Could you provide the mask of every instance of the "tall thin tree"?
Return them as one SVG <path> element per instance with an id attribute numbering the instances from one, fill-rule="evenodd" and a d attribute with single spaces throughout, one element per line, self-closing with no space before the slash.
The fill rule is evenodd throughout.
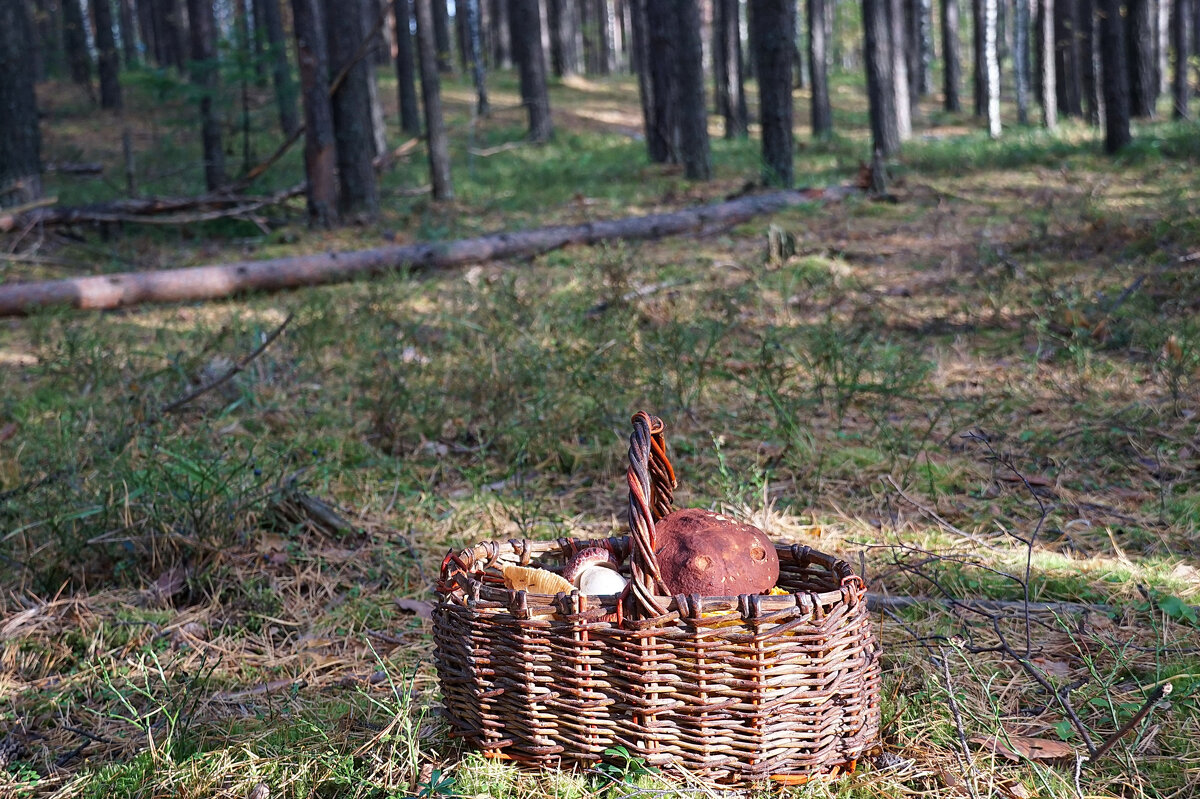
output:
<path id="1" fill-rule="evenodd" d="M 712 168 L 707 122 L 707 109 L 703 63 L 703 51 L 699 0 L 673 0 L 675 15 L 676 58 L 675 71 L 679 104 L 678 122 L 682 161 L 686 178 L 694 180 L 709 180 Z"/>
<path id="2" fill-rule="evenodd" d="M 138 64 L 137 38 L 134 20 L 133 0 L 118 0 L 118 14 L 123 60 L 126 68 L 130 68 Z"/>
<path id="3" fill-rule="evenodd" d="M 376 146 L 369 85 L 370 75 L 364 56 L 363 0 L 324 0 L 324 15 L 329 56 L 330 78 L 341 76 L 342 80 L 332 95 L 332 105 L 339 180 L 339 213 L 344 217 L 353 213 L 363 213 L 372 217 L 378 210 L 378 193 L 373 162 Z"/>
<path id="4" fill-rule="evenodd" d="M 336 145 L 334 133 L 332 105 L 329 94 L 329 64 L 326 39 L 319 0 L 291 0 L 305 122 L 305 150 L 306 194 L 309 223 L 316 227 L 327 227 L 337 222 L 338 181 L 336 175 Z"/>
<path id="5" fill-rule="evenodd" d="M 396 64 L 398 91 L 398 103 L 401 127 L 403 131 L 413 136 L 418 136 L 421 130 L 420 113 L 416 90 L 415 73 L 416 66 L 414 56 L 411 29 L 411 0 L 393 0 L 393 11 L 395 20 Z"/>
<path id="6" fill-rule="evenodd" d="M 431 183 L 433 198 L 438 201 L 453 199 L 448 142 L 441 106 L 439 66 L 431 0 L 414 0 L 422 91 L 428 143 Z"/>
<path id="7" fill-rule="evenodd" d="M 1190 93 L 1188 77 L 1192 26 L 1192 5 L 1195 0 L 1175 0 L 1172 27 L 1173 68 L 1172 83 L 1173 118 L 1179 120 L 1188 118 Z"/>
<path id="8" fill-rule="evenodd" d="M 1058 126 L 1057 99 L 1057 66 L 1055 56 L 1055 0 L 1041 0 L 1040 58 L 1041 70 L 1041 97 L 1043 124 L 1048 130 L 1055 130 Z"/>
<path id="9" fill-rule="evenodd" d="M 888 17 L 886 6 L 888 0 L 862 0 L 862 13 L 864 29 L 864 54 L 866 70 L 869 111 L 874 149 L 885 157 L 898 153 L 901 145 L 899 128 L 896 115 L 892 68 L 893 61 L 891 52 Z"/>
<path id="10" fill-rule="evenodd" d="M 983 0 L 984 10 L 984 48 L 986 71 L 986 80 L 985 84 L 988 131 L 991 138 L 998 138 L 1001 133 L 1000 102 L 1000 75 L 998 46 L 999 42 L 998 21 L 998 0 Z"/>
<path id="11" fill-rule="evenodd" d="M 24 2 L 17 0 L 0 1 L 0 108 L 4 109 L 4 122 L 0 126 L 0 193 L 0 206 L 10 200 L 20 203 L 38 198 L 42 195 L 40 152 L 41 144 L 34 81 L 33 47 L 36 41 Z"/>
<path id="12" fill-rule="evenodd" d="M 1131 113 L 1134 117 L 1151 118 L 1155 115 L 1158 82 L 1155 73 L 1153 21 L 1151 0 L 1126 0 L 1126 38 L 1130 76 L 1130 97 Z"/>
<path id="13" fill-rule="evenodd" d="M 512 35 L 513 55 L 518 67 L 521 96 L 529 119 L 529 136 L 531 141 L 541 143 L 548 141 L 553 132 L 545 73 L 545 62 L 542 45 L 538 0 L 509 0 L 509 22 Z"/>
<path id="14" fill-rule="evenodd" d="M 457 7 L 465 18 L 466 50 L 469 55 L 469 60 L 476 92 L 476 113 L 485 116 L 490 113 L 490 105 L 487 92 L 485 68 L 482 52 L 482 46 L 480 0 L 458 0 Z"/>
<path id="15" fill-rule="evenodd" d="M 256 11 L 261 11 L 261 18 L 256 18 L 256 22 L 261 28 L 261 38 L 265 38 L 268 49 L 267 54 L 271 63 L 272 78 L 281 130 L 288 136 L 292 135 L 299 127 L 296 99 L 296 87 L 288 59 L 285 35 L 279 0 L 260 0 L 255 4 Z"/>
<path id="16" fill-rule="evenodd" d="M 1111 154 L 1121 150 L 1131 142 L 1130 121 L 1130 101 L 1129 78 L 1125 37 L 1125 28 L 1121 15 L 1121 0 L 1102 0 L 1100 23 L 1100 34 L 1103 57 L 1105 107 L 1105 151 Z"/>
<path id="17" fill-rule="evenodd" d="M 961 112 L 961 103 L 959 93 L 959 87 L 961 83 L 961 65 L 959 27 L 959 0 L 941 0 L 941 25 L 943 61 L 943 90 L 945 110 L 951 112 Z"/>
<path id="18" fill-rule="evenodd" d="M 444 73 L 451 72 L 453 68 L 449 16 L 447 0 L 433 0 L 432 5 L 434 33 L 437 46 L 439 70 Z"/>
<path id="19" fill-rule="evenodd" d="M 901 141 L 908 140 L 912 134 L 913 97 L 909 93 L 908 60 L 908 50 L 910 45 L 905 10 L 905 0 L 886 0 L 890 41 L 889 48 L 892 58 L 892 82 L 895 95 L 894 105 L 898 128 Z"/>
<path id="20" fill-rule="evenodd" d="M 1014 0 L 1014 28 L 1013 67 L 1018 121 L 1019 125 L 1029 125 L 1030 57 L 1029 41 L 1030 25 L 1029 0 Z"/>
<path id="21" fill-rule="evenodd" d="M 648 119 L 645 133 L 648 152 L 652 161 L 660 163 L 680 163 L 679 127 L 677 120 L 679 104 L 677 93 L 677 84 L 673 76 L 674 66 L 678 57 L 676 37 L 672 34 L 675 17 L 671 4 L 657 0 L 642 0 L 645 16 L 648 46 L 646 66 L 649 73 L 652 100 L 654 105 L 652 119 Z"/>
<path id="22" fill-rule="evenodd" d="M 714 0 L 713 51 L 714 71 L 717 82 L 718 111 L 724 117 L 724 136 L 728 139 L 745 137 L 748 133 L 748 111 L 744 83 L 743 57 L 739 21 L 739 0 Z"/>
<path id="23" fill-rule="evenodd" d="M 191 47 L 191 80 L 199 89 L 199 105 L 205 180 L 207 188 L 212 192 L 226 183 L 225 155 L 222 143 L 221 121 L 213 103 L 219 86 L 219 64 L 217 56 L 217 28 L 212 4 L 203 0 L 188 0 L 189 27 Z"/>
<path id="24" fill-rule="evenodd" d="M 793 117 L 792 82 L 793 0 L 751 0 L 750 18 L 754 27 L 755 69 L 759 90 L 764 178 L 769 184 L 791 187 L 794 181 L 792 121 Z"/>
<path id="25" fill-rule="evenodd" d="M 814 138 L 827 139 L 832 135 L 833 125 L 828 83 L 828 54 L 824 23 L 827 0 L 809 0 L 807 8 L 808 30 L 809 68 L 811 80 L 811 122 Z"/>
<path id="26" fill-rule="evenodd" d="M 64 44 L 67 54 L 71 78 L 74 83 L 85 87 L 91 95 L 92 62 L 87 43 L 86 33 L 80 0 L 61 0 L 63 35 Z"/>
<path id="27" fill-rule="evenodd" d="M 98 70 L 100 82 L 100 104 L 103 109 L 119 109 L 122 104 L 122 99 L 119 75 L 120 59 L 114 34 L 112 12 L 110 0 L 90 0 L 95 33 L 95 42 L 98 55 Z"/>

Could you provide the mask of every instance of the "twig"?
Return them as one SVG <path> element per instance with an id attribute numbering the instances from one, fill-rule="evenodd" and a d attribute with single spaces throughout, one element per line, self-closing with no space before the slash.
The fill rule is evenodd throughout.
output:
<path id="1" fill-rule="evenodd" d="M 990 549 L 996 549 L 978 537 L 951 524 L 944 519 L 931 508 L 922 504 L 907 494 L 889 474 L 885 479 L 890 484 L 900 497 L 924 514 L 930 517 L 944 530 Z"/>
<path id="2" fill-rule="evenodd" d="M 941 663 L 946 686 L 948 701 L 956 728 L 961 751 L 961 757 L 964 773 L 964 781 L 972 799 L 976 799 L 973 783 L 973 770 L 965 732 L 960 712 L 955 698 L 951 674 L 945 649 L 941 647 Z"/>
<path id="3" fill-rule="evenodd" d="M 1147 716 L 1158 702 L 1172 693 L 1173 687 L 1172 682 L 1164 682 L 1155 689 L 1142 706 L 1125 724 L 1106 739 L 1089 757 L 1089 762 L 1095 762 L 1108 752 L 1116 742 L 1130 731 Z"/>
<path id="4" fill-rule="evenodd" d="M 233 365 L 230 369 L 210 382 L 194 390 L 161 408 L 161 413 L 165 414 L 175 412 L 204 394 L 224 384 L 242 371 L 268 348 L 283 332 L 294 317 L 294 313 L 289 313 L 282 323 L 264 339 L 262 343 L 253 351 Z"/>
<path id="5" fill-rule="evenodd" d="M 98 743 L 109 744 L 114 744 L 112 740 L 90 732 L 86 730 L 66 725 L 62 725 L 62 729 Z"/>

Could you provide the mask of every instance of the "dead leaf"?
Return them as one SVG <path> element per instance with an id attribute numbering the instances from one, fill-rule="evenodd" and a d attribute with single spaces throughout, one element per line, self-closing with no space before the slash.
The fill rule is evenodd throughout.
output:
<path id="1" fill-rule="evenodd" d="M 1058 677 L 1064 677 L 1069 675 L 1070 671 L 1069 665 L 1065 661 L 1051 660 L 1044 658 L 1033 658 L 1032 662 L 1040 668 L 1045 674 Z"/>
<path id="2" fill-rule="evenodd" d="M 969 741 L 1012 760 L 1018 760 L 1022 757 L 1033 760 L 1056 760 L 1070 757 L 1074 751 L 1070 745 L 1062 741 L 1008 734 L 1003 736 L 973 736 Z"/>
<path id="3" fill-rule="evenodd" d="M 1037 795 L 1025 785 L 1019 781 L 1008 779 L 1003 779 L 996 782 L 995 786 L 999 793 L 1011 799 L 1032 799 Z"/>
<path id="4" fill-rule="evenodd" d="M 6 441 L 14 437 L 18 430 L 18 425 L 14 422 L 10 422 L 1 427 L 0 428 L 0 442 Z"/>
<path id="5" fill-rule="evenodd" d="M 415 613 L 418 617 L 428 619 L 432 617 L 433 603 L 429 601 L 403 598 L 399 598 L 394 601 L 398 608 L 402 611 L 410 613 Z"/>

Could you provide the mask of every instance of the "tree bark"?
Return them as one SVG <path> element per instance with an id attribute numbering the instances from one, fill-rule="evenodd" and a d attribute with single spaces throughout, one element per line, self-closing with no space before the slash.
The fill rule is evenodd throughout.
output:
<path id="1" fill-rule="evenodd" d="M 943 59 L 944 63 L 943 80 L 944 108 L 949 112 L 961 112 L 961 103 L 959 95 L 959 87 L 961 83 L 961 66 L 959 24 L 959 0 L 941 0 L 941 18 Z"/>
<path id="2" fill-rule="evenodd" d="M 1050 130 L 1056 130 L 1058 125 L 1057 102 L 1057 66 L 1055 56 L 1055 0 L 1041 0 L 1041 58 L 1041 95 L 1043 126 Z"/>
<path id="3" fill-rule="evenodd" d="M 1013 64 L 1018 121 L 1020 125 L 1029 125 L 1029 94 L 1030 82 L 1029 37 L 1030 27 L 1029 0 L 1014 0 L 1014 33 Z"/>
<path id="4" fill-rule="evenodd" d="M 1059 60 L 1057 66 L 1059 109 L 1065 114 L 1071 116 L 1082 116 L 1082 51 L 1080 37 L 1080 0 L 1055 0 L 1056 19 L 1056 36 Z"/>
<path id="5" fill-rule="evenodd" d="M 220 122 L 214 108 L 214 97 L 219 85 L 219 64 L 217 58 L 217 33 L 213 5 L 203 0 L 188 0 L 191 47 L 191 80 L 200 90 L 199 104 L 205 179 L 208 190 L 212 192 L 226 183 L 225 160 Z"/>
<path id="6" fill-rule="evenodd" d="M 119 109 L 122 104 L 121 89 L 118 76 L 120 61 L 113 29 L 113 21 L 110 0 L 90 0 L 95 32 L 95 42 L 98 55 L 98 68 L 100 83 L 100 104 L 103 109 Z"/>
<path id="7" fill-rule="evenodd" d="M 793 116 L 792 81 L 793 0 L 751 0 L 751 18 L 754 29 L 756 72 L 759 89 L 764 179 L 768 184 L 791 188 L 794 181 L 792 120 Z"/>
<path id="8" fill-rule="evenodd" d="M 325 32 L 321 13 L 320 0 L 291 0 L 305 121 L 305 147 L 306 195 L 309 224 L 315 227 L 329 227 L 338 221 L 337 205 L 338 185 L 336 174 L 336 148 L 333 123 L 333 113 L 328 88 L 329 65 Z"/>
<path id="9" fill-rule="evenodd" d="M 1120 14 L 1121 0 L 1102 0 L 1100 25 L 1103 60 L 1105 109 L 1105 150 L 1112 155 L 1131 143 L 1130 122 L 1130 96 L 1126 44 L 1124 40 L 1125 27 Z"/>
<path id="10" fill-rule="evenodd" d="M 1158 94 L 1163 95 L 1170 94 L 1170 81 L 1169 58 L 1171 44 L 1170 39 L 1170 20 L 1171 0 L 1155 0 L 1156 72 L 1158 83 Z"/>
<path id="11" fill-rule="evenodd" d="M 1155 68 L 1153 26 L 1151 0 L 1126 0 L 1126 37 L 1130 75 L 1130 109 L 1132 116 L 1140 118 L 1154 118 L 1157 96 L 1157 84 Z"/>
<path id="12" fill-rule="evenodd" d="M 1095 0 L 1080 0 L 1081 39 L 1083 46 L 1082 58 L 1083 68 L 1082 82 L 1086 117 L 1090 125 L 1099 126 L 1104 114 L 1104 109 L 1101 82 L 1100 51 L 1096 18 Z"/>
<path id="13" fill-rule="evenodd" d="M 432 0 L 433 27 L 437 49 L 438 67 L 440 72 L 448 73 L 453 71 L 452 62 L 452 44 L 450 38 L 450 27 L 447 0 Z"/>
<path id="14" fill-rule="evenodd" d="M 185 32 L 181 10 L 180 0 L 160 0 L 160 23 L 161 39 L 163 46 L 163 66 L 173 66 L 183 74 L 188 68 L 188 48 L 185 48 Z M 210 8 L 208 17 L 213 17 L 213 12 Z M 187 0 L 189 9 L 193 0 Z"/>
<path id="15" fill-rule="evenodd" d="M 986 92 L 986 73 L 987 69 L 985 43 L 984 39 L 986 26 L 984 19 L 984 0 L 972 0 L 972 41 L 973 63 L 973 114 L 977 117 L 985 117 L 987 97 Z"/>
<path id="16" fill-rule="evenodd" d="M 833 130 L 832 112 L 828 88 L 828 53 L 824 25 L 826 0 L 809 0 L 807 10 L 809 34 L 809 58 L 812 96 L 811 104 L 812 131 L 815 138 L 826 139 L 831 137 Z"/>
<path id="17" fill-rule="evenodd" d="M 933 93 L 933 75 L 934 49 L 933 24 L 933 0 L 917 0 L 920 14 L 919 27 L 919 38 L 921 50 L 920 67 L 920 96 L 927 96 Z"/>
<path id="18" fill-rule="evenodd" d="M 398 89 L 398 102 L 400 121 L 402 130 L 412 136 L 419 136 L 421 129 L 419 108 L 416 90 L 415 73 L 415 64 L 411 31 L 410 0 L 393 0 L 396 34 L 396 65 Z"/>
<path id="19" fill-rule="evenodd" d="M 714 0 L 713 47 L 714 72 L 717 83 L 717 110 L 724 118 L 724 135 L 726 139 L 742 138 L 748 135 L 748 112 L 744 84 L 744 73 L 738 10 L 739 6 L 738 0 Z"/>
<path id="20" fill-rule="evenodd" d="M 637 69 L 639 98 L 642 110 L 644 133 L 649 159 L 656 164 L 666 162 L 668 158 L 668 139 L 661 135 L 662 122 L 657 116 L 659 109 L 655 94 L 658 89 L 655 77 L 658 59 L 651 56 L 650 28 L 647 15 L 649 0 L 630 0 L 631 8 L 633 49 L 634 55 L 633 61 Z"/>
<path id="21" fill-rule="evenodd" d="M 681 149 L 680 154 L 686 179 L 694 180 L 707 180 L 711 178 L 711 159 L 708 123 L 699 0 L 673 0 L 675 21 L 676 53 L 675 75 L 677 82 L 679 138 Z"/>
<path id="22" fill-rule="evenodd" d="M 430 173 L 433 198 L 438 201 L 453 199 L 448 143 L 441 104 L 439 70 L 431 0 L 414 0 L 417 24 L 417 38 L 422 92 L 428 141 Z"/>
<path id="23" fill-rule="evenodd" d="M 1190 89 L 1188 81 L 1192 18 L 1192 4 L 1197 0 L 1175 0 L 1172 27 L 1172 42 L 1174 55 L 1172 83 L 1173 119 L 1184 120 L 1188 118 L 1190 95 Z"/>
<path id="24" fill-rule="evenodd" d="M 536 143 L 546 143 L 553 134 L 545 71 L 545 62 L 542 46 L 538 0 L 509 0 L 509 22 L 512 35 L 513 56 L 518 67 L 521 96 L 528 115 L 530 140 Z"/>
<path id="25" fill-rule="evenodd" d="M 653 119 L 648 121 L 646 132 L 647 148 L 652 161 L 660 163 L 680 163 L 680 144 L 678 138 L 678 100 L 676 82 L 673 77 L 675 62 L 679 56 L 676 50 L 677 43 L 672 31 L 674 14 L 670 3 L 664 3 L 657 0 L 641 0 L 645 13 L 648 46 L 646 63 L 650 77 L 651 95 L 654 107 Z"/>
<path id="26" fill-rule="evenodd" d="M 886 5 L 889 0 L 862 0 L 862 12 L 864 28 L 864 57 L 866 64 L 867 87 L 873 143 L 873 148 L 885 157 L 894 155 L 900 151 L 900 134 L 896 114 L 892 67 L 893 61 L 891 50 Z"/>
<path id="27" fill-rule="evenodd" d="M 986 83 L 987 117 L 989 136 L 994 139 L 1001 135 L 1000 101 L 1000 78 L 997 19 L 998 13 L 998 0 L 983 0 L 984 8 L 984 40 L 986 71 Z"/>
<path id="28" fill-rule="evenodd" d="M 363 213 L 373 217 L 378 211 L 378 194 L 372 160 L 376 148 L 370 96 L 369 71 L 360 51 L 364 42 L 363 27 L 363 0 L 324 0 L 324 16 L 326 23 L 330 73 L 329 78 L 344 73 L 345 77 L 331 98 L 340 188 L 338 202 L 339 214 L 344 217 L 353 213 Z"/>
<path id="29" fill-rule="evenodd" d="M 272 67 L 272 77 L 281 130 L 287 136 L 294 134 L 300 125 L 299 121 L 296 100 L 296 87 L 288 60 L 285 36 L 279 0 L 260 0 L 255 9 L 261 10 L 261 19 L 255 19 L 261 27 L 269 48 L 269 56 Z"/>
<path id="30" fill-rule="evenodd" d="M 485 68 L 483 62 L 480 11 L 480 0 L 458 0 L 457 8 L 465 15 L 465 39 L 477 98 L 476 113 L 484 117 L 490 113 L 490 106 L 487 92 Z"/>
<path id="31" fill-rule="evenodd" d="M 63 33 L 64 46 L 67 54 L 71 78 L 74 83 L 86 87 L 90 96 L 91 93 L 92 61 L 87 45 L 87 40 L 80 0 L 61 0 Z M 8 0 L 14 2 L 21 0 Z"/>
<path id="32" fill-rule="evenodd" d="M 0 2 L 0 109 L 4 109 L 4 122 L 0 126 L 0 206 L 10 201 L 18 204 L 38 199 L 41 195 L 40 134 L 34 84 L 34 65 L 31 52 L 36 41 L 24 2 Z"/>
<path id="33" fill-rule="evenodd" d="M 912 99 L 909 92 L 908 61 L 907 53 L 909 46 L 905 13 L 905 0 L 886 0 L 890 43 L 889 47 L 892 58 L 892 83 L 895 94 L 894 105 L 900 139 L 902 142 L 912 138 Z"/>
<path id="34" fill-rule="evenodd" d="M 508 0 L 490 0 L 491 15 L 490 20 L 493 66 L 497 68 L 509 67 L 511 61 L 511 38 L 508 17 Z"/>
<path id="35" fill-rule="evenodd" d="M 155 20 L 155 5 L 154 0 L 133 0 L 136 4 L 135 9 L 140 37 L 145 49 L 145 57 L 148 62 L 161 65 L 158 59 L 158 49 Z"/>
<path id="36" fill-rule="evenodd" d="M 136 29 L 134 21 L 133 0 L 118 0 L 118 11 L 123 60 L 127 69 L 136 65 L 140 61 L 137 54 Z"/>
<path id="37" fill-rule="evenodd" d="M 743 223 L 759 215 L 776 212 L 798 203 L 839 200 L 854 190 L 835 188 L 826 190 L 786 191 L 743 197 L 730 201 L 654 215 L 502 233 L 451 242 L 386 247 L 369 250 L 331 253 L 161 271 L 123 273 L 54 281 L 0 285 L 0 317 L 27 314 L 44 307 L 65 306 L 81 309 L 113 309 L 141 304 L 199 301 L 223 298 L 248 291 L 267 291 L 340 282 L 364 276 L 394 272 L 450 268 L 477 262 L 532 257 L 570 245 L 588 245 L 617 240 L 657 239 L 675 235 L 708 235 Z M 429 0 L 417 0 L 418 28 L 422 14 L 427 14 Z M 431 61 L 436 69 L 435 44 L 430 42 Z"/>
<path id="38" fill-rule="evenodd" d="M 575 65 L 568 56 L 568 48 L 571 41 L 567 28 L 570 6 L 570 0 L 547 0 L 547 11 L 550 36 L 550 57 L 552 73 L 557 77 L 562 77 L 576 73 Z"/>

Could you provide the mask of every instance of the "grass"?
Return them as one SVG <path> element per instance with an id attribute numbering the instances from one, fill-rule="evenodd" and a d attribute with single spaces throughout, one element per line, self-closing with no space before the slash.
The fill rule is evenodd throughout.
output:
<path id="1" fill-rule="evenodd" d="M 607 774 L 527 773 L 461 750 L 439 722 L 429 626 L 403 600 L 425 597 L 445 550 L 485 539 L 604 535 L 622 530 L 621 465 L 630 412 L 645 407 L 663 416 L 682 483 L 679 504 L 721 508 L 783 540 L 802 541 L 864 563 L 874 591 L 928 595 L 935 590 L 909 568 L 916 549 L 944 556 L 927 574 L 955 596 L 1020 600 L 1027 552 L 1012 536 L 1039 532 L 1029 560 L 1031 600 L 1103 602 L 1111 611 L 1033 626 L 1034 664 L 1070 695 L 1095 738 L 1115 730 L 1162 680 L 1172 680 L 1170 700 L 1079 777 L 1085 796 L 1182 797 L 1200 774 L 1200 635 L 1194 614 L 1200 495 L 1197 467 L 1197 273 L 1185 259 L 1199 248 L 1196 127 L 1166 123 L 1139 127 L 1136 146 L 1113 162 L 1102 157 L 1094 132 L 1067 124 L 1058 135 L 1016 130 L 995 143 L 970 130 L 971 120 L 925 110 L 926 126 L 893 167 L 898 202 L 796 207 L 718 236 L 561 251 L 530 260 L 210 303 L 97 314 L 50 312 L 0 325 L 0 699 L 0 733 L 22 747 L 0 775 L 0 794 L 27 797 L 249 796 L 260 783 L 279 797 L 445 795 L 575 797 L 703 790 L 679 774 L 650 774 L 616 756 Z M 645 160 L 632 81 L 574 81 L 554 86 L 555 143 L 470 155 L 522 137 L 514 77 L 494 75 L 494 117 L 471 122 L 469 85 L 455 78 L 446 85 L 458 200 L 442 206 L 404 191 L 425 182 L 420 153 L 384 175 L 381 219 L 329 233 L 304 231 L 298 205 L 273 212 L 267 234 L 244 222 L 10 238 L 2 280 L 214 262 L 623 216 L 719 198 L 759 175 L 757 143 L 714 139 L 715 181 L 700 186 Z M 898 759 L 863 764 L 857 775 L 787 790 L 795 796 L 962 795 L 970 778 L 980 794 L 1076 796 L 1072 763 L 1010 762 L 974 745 L 964 768 L 947 696 L 953 693 L 969 738 L 1016 734 L 1080 742 L 1056 704 L 1010 657 L 954 647 L 958 640 L 993 643 L 991 632 L 934 605 L 877 620 L 885 648 L 884 748 Z M 164 74 L 136 73 L 126 87 L 143 190 L 194 194 L 200 179 L 188 92 Z M 48 160 L 99 160 L 120 173 L 119 137 L 96 134 L 95 113 L 67 86 L 44 86 Z M 846 129 L 828 144 L 798 140 L 797 172 L 811 185 L 850 181 L 867 149 L 861 131 Z M 291 313 L 287 331 L 236 379 L 171 415 L 160 408 L 252 350 Z M 54 174 L 48 189 L 66 203 L 102 201 L 120 190 L 99 181 Z M 269 97 L 255 93 L 251 149 L 263 156 L 275 143 Z M 794 234 L 798 253 L 780 264 L 765 257 L 769 224 Z M 859 87 L 839 78 L 834 95 L 841 123 L 863 115 Z M 326 501 L 349 523 L 338 525 L 298 509 L 299 493 Z M 294 152 L 257 189 L 281 189 L 301 175 Z M 620 297 L 648 283 L 666 287 L 631 301 Z M 889 478 L 946 525 L 900 497 Z M 989 544 L 978 547 L 946 529 L 949 524 Z"/>

